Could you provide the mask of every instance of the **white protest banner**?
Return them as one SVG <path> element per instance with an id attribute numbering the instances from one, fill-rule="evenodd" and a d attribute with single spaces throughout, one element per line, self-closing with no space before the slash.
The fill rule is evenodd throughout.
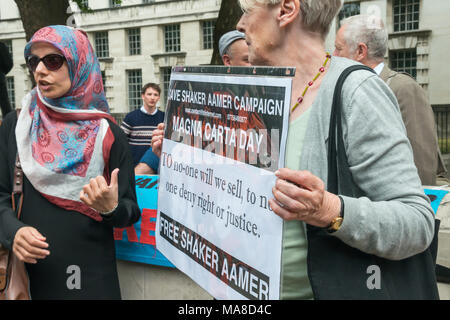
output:
<path id="1" fill-rule="evenodd" d="M 177 267 L 217 299 L 279 299 L 280 287 L 282 236 L 282 219 L 272 212 L 268 204 L 276 178 L 274 173 L 284 162 L 284 148 L 287 131 L 291 90 L 291 78 L 272 76 L 255 76 L 212 74 L 207 75 L 181 72 L 172 71 L 166 111 L 166 126 L 160 165 L 160 184 L 158 196 L 158 211 L 156 239 L 157 249 Z"/>

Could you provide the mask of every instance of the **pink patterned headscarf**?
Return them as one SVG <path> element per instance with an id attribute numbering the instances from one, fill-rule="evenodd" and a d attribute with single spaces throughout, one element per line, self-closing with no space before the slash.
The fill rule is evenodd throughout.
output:
<path id="1" fill-rule="evenodd" d="M 104 91 L 99 63 L 85 32 L 66 26 L 48 26 L 37 31 L 25 48 L 25 59 L 31 54 L 32 45 L 37 42 L 46 42 L 58 49 L 66 57 L 71 85 L 69 91 L 61 97 L 53 99 L 43 97 L 37 86 L 23 100 L 23 108 L 19 117 L 16 129 L 17 146 L 24 173 L 35 189 L 51 202 L 62 208 L 79 212 L 99 221 L 102 219 L 98 212 L 79 201 L 79 194 L 85 184 L 88 184 L 90 179 L 102 174 L 109 182 L 109 154 L 114 138 L 106 119 L 114 120 L 110 115 Z"/>

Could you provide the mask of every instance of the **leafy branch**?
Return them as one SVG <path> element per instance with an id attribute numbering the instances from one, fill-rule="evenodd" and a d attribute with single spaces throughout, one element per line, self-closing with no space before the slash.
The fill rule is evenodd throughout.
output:
<path id="1" fill-rule="evenodd" d="M 93 11 L 92 9 L 81 0 L 71 0 L 77 3 L 77 4 L 82 13 L 92 13 Z M 122 0 L 118 0 L 120 1 Z"/>

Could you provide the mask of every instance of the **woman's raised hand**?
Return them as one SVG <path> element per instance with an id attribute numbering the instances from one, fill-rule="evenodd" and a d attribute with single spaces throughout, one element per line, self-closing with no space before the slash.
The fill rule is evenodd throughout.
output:
<path id="1" fill-rule="evenodd" d="M 160 158 L 161 156 L 162 144 L 164 136 L 164 123 L 160 123 L 159 125 L 158 123 L 157 129 L 154 130 L 152 134 L 152 152 Z"/>
<path id="2" fill-rule="evenodd" d="M 109 212 L 117 206 L 118 202 L 118 177 L 119 169 L 115 168 L 111 175 L 111 181 L 109 186 L 103 176 L 97 176 L 96 178 L 90 179 L 90 183 L 84 186 L 80 193 L 80 200 L 87 205 L 101 213 Z"/>

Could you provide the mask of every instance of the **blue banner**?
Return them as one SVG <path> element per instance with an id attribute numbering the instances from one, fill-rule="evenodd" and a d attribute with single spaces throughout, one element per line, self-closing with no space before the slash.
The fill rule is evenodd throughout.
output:
<path id="1" fill-rule="evenodd" d="M 131 226 L 126 228 L 115 228 L 114 235 L 117 259 L 170 267 L 175 267 L 155 248 L 155 234 L 157 210 L 158 189 L 159 181 L 159 176 L 153 175 L 146 175 L 144 176 L 136 176 L 136 189 L 137 201 L 141 211 L 141 218 L 138 222 Z"/>
<path id="2" fill-rule="evenodd" d="M 436 189 L 424 189 L 425 194 L 430 198 L 432 208 L 435 214 L 436 214 L 439 206 L 442 200 L 449 191 L 448 190 Z"/>

